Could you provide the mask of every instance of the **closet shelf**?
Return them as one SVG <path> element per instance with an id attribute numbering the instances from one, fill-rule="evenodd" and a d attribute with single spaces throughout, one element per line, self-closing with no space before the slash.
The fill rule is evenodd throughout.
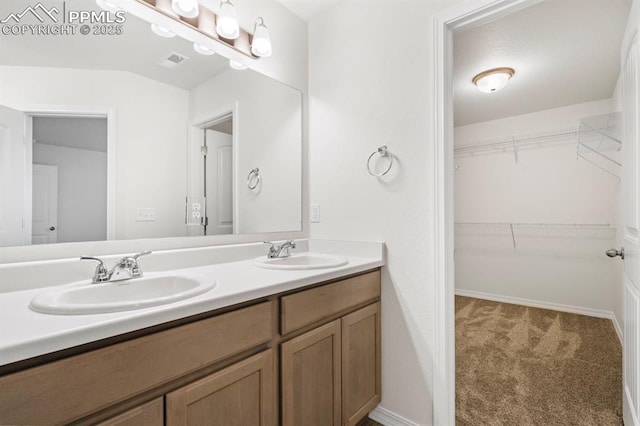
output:
<path id="1" fill-rule="evenodd" d="M 518 160 L 518 151 L 527 149 L 538 148 L 551 143 L 556 144 L 560 143 L 575 142 L 574 138 L 579 132 L 579 127 L 570 127 L 550 130 L 533 134 L 505 137 L 492 140 L 487 140 L 454 148 L 454 157 L 460 157 L 507 152 L 513 152 L 516 164 Z"/>
<path id="2" fill-rule="evenodd" d="M 558 233 L 568 233 L 573 236 L 573 231 L 586 231 L 591 233 L 595 232 L 597 237 L 612 237 L 616 230 L 615 225 L 607 224 L 581 223 L 527 223 L 505 222 L 455 222 L 455 228 L 463 227 L 474 229 L 491 231 L 492 230 L 503 230 L 503 236 L 510 235 L 513 245 L 513 249 L 517 248 L 516 237 L 526 231 L 533 232 L 533 235 L 539 236 L 545 232 L 551 231 L 553 236 L 558 236 Z M 577 235 L 584 235 L 581 232 Z"/>
<path id="3" fill-rule="evenodd" d="M 621 162 L 620 155 L 620 151 L 622 144 L 622 138 L 621 113 L 618 112 L 587 117 L 580 120 L 579 135 L 577 146 L 577 157 L 588 161 L 597 167 L 610 174 L 619 178 Z"/>

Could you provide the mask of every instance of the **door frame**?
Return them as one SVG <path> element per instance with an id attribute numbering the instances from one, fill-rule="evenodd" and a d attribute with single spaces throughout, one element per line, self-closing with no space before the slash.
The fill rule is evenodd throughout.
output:
<path id="1" fill-rule="evenodd" d="M 239 131 L 239 104 L 237 100 L 223 107 L 200 115 L 194 119 L 189 124 L 189 139 L 188 143 L 189 161 L 188 190 L 189 195 L 199 197 L 202 195 L 202 182 L 203 178 L 202 161 L 200 150 L 204 136 L 204 132 L 206 128 L 219 122 L 226 119 L 230 115 L 232 119 L 232 167 L 233 173 L 232 177 L 233 215 L 233 228 L 232 235 L 237 235 L 239 227 L 238 188 L 239 146 L 240 142 Z M 189 231 L 188 235 L 196 235 Z"/>
<path id="2" fill-rule="evenodd" d="M 432 192 L 434 196 L 433 226 L 434 248 L 432 256 L 435 286 L 434 338 L 435 344 L 433 358 L 433 425 L 455 425 L 455 321 L 454 298 L 455 287 L 454 268 L 454 173 L 453 150 L 454 146 L 453 131 L 453 32 L 462 28 L 472 28 L 489 22 L 538 3 L 543 0 L 472 0 L 450 8 L 434 16 L 433 53 L 434 72 L 433 99 L 433 140 L 434 138 Z"/>
<path id="3" fill-rule="evenodd" d="M 32 171 L 33 143 L 26 143 L 33 140 L 33 117 L 107 118 L 107 124 L 107 240 L 116 240 L 116 234 L 116 157 L 116 112 L 114 108 L 106 107 L 55 105 L 23 104 L 6 105 L 25 114 L 25 134 L 29 137 L 25 141 L 25 171 L 24 206 L 23 215 L 24 219 L 23 236 L 24 241 L 31 241 L 32 227 Z"/>

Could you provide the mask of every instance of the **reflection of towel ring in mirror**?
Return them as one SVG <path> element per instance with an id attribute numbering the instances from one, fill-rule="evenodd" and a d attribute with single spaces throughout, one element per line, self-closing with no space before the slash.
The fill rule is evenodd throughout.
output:
<path id="1" fill-rule="evenodd" d="M 370 155 L 367 161 L 367 169 L 369 174 L 375 177 L 380 177 L 386 175 L 391 169 L 393 165 L 393 155 L 388 151 L 388 147 L 385 145 L 383 145 Z M 380 173 L 375 173 L 373 170 L 372 172 L 371 163 L 372 158 L 378 153 L 381 157 L 386 157 L 389 159 L 389 163 L 387 167 L 384 171 Z"/>
<path id="2" fill-rule="evenodd" d="M 250 190 L 254 190 L 259 184 L 261 180 L 261 178 L 259 174 L 259 168 L 254 168 L 249 172 L 247 180 L 247 185 Z"/>

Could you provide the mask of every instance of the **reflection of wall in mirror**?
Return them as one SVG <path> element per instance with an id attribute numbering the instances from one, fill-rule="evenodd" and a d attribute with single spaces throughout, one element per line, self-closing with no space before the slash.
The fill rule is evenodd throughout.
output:
<path id="1" fill-rule="evenodd" d="M 108 107 L 114 109 L 116 114 L 116 239 L 146 238 L 180 236 L 186 235 L 186 227 L 184 223 L 184 197 L 187 192 L 187 122 L 188 92 L 128 72 L 29 67 L 0 66 L 0 91 L 2 95 L 2 102 L 8 105 L 75 106 Z M 153 222 L 136 222 L 136 208 L 155 208 L 157 219 Z"/>
<path id="2" fill-rule="evenodd" d="M 238 110 L 237 124 L 239 143 L 237 148 L 236 193 L 238 210 L 236 233 L 256 233 L 301 230 L 301 93 L 277 81 L 251 71 L 243 72 L 228 70 L 190 91 L 190 115 L 192 119 L 203 116 L 237 102 Z M 246 187 L 247 173 L 257 166 L 260 170 L 261 182 L 258 190 L 252 191 Z"/>

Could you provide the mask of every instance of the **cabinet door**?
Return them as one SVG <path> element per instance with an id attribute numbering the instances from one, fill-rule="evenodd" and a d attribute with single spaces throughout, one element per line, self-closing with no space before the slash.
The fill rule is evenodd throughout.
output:
<path id="1" fill-rule="evenodd" d="M 163 426 L 164 422 L 164 409 L 163 398 L 161 397 L 127 411 L 119 415 L 98 424 L 100 426 L 137 426 L 141 425 L 150 426 Z"/>
<path id="2" fill-rule="evenodd" d="M 166 415 L 167 425 L 185 425 L 196 426 L 200 425 L 241 426 L 268 426 L 275 425 L 275 413 L 274 368 L 273 351 L 270 349 L 231 366 L 166 395 Z"/>
<path id="3" fill-rule="evenodd" d="M 340 320 L 336 320 L 282 344 L 282 421 L 285 426 L 325 426 L 340 425 L 341 417 L 341 371 L 340 360 L 341 356 L 340 327 Z"/>
<path id="4" fill-rule="evenodd" d="M 343 405 L 343 424 L 350 426 L 355 425 L 371 411 L 375 408 L 381 399 L 381 379 L 380 316 L 380 302 L 368 306 L 342 318 L 342 383 Z"/>

